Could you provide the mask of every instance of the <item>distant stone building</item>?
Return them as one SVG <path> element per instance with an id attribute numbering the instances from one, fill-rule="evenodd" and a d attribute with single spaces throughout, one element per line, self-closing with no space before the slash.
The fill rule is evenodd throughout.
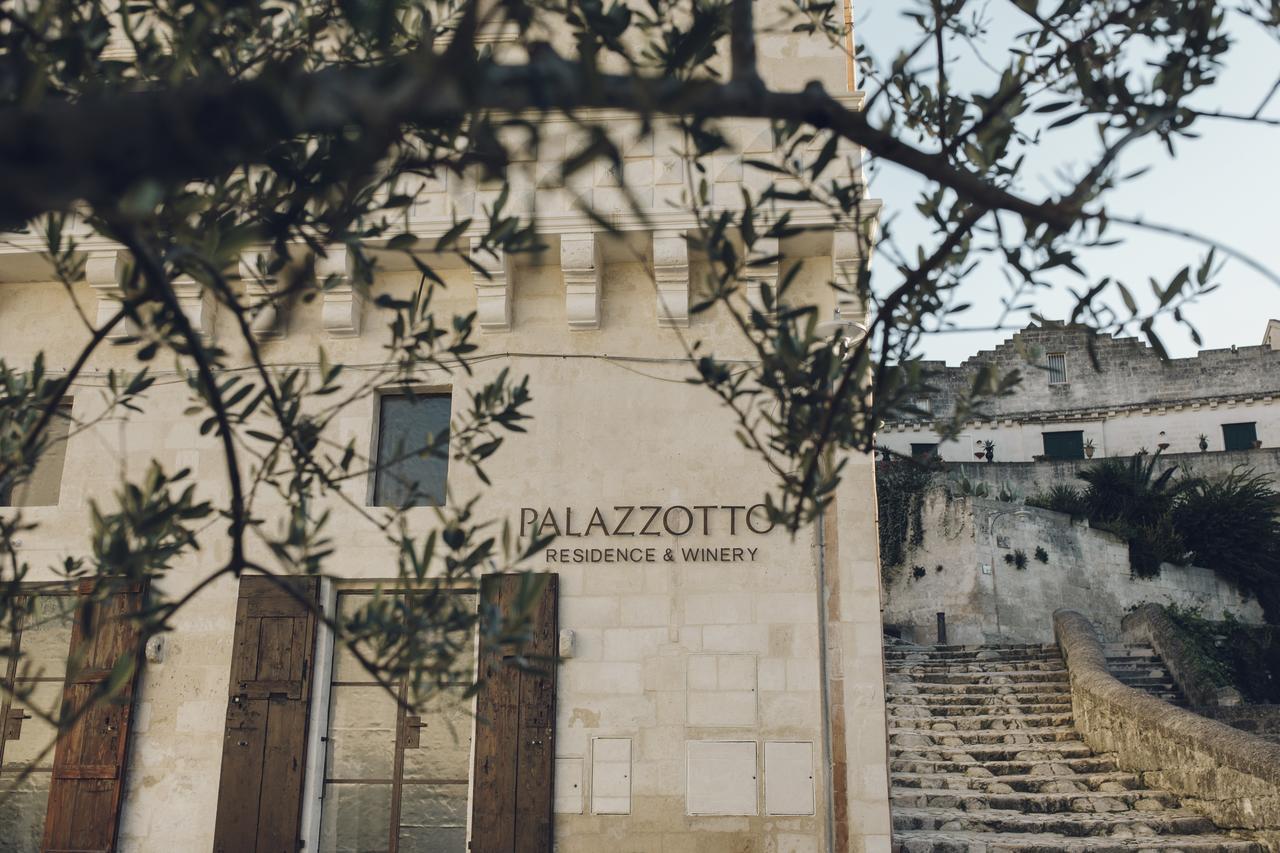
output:
<path id="1" fill-rule="evenodd" d="M 1129 455 L 1144 449 L 1180 453 L 1231 451 L 1280 446 L 1280 321 L 1270 320 L 1261 345 L 1202 351 L 1194 357 L 1163 360 L 1151 347 L 1134 338 L 1102 336 L 1084 327 L 1056 323 L 1032 324 L 993 349 L 981 351 L 954 368 L 938 361 L 925 364 L 929 388 L 913 401 L 919 412 L 889 420 L 879 434 L 880 447 L 903 456 L 937 452 L 946 462 L 971 462 L 985 457 L 986 442 L 993 442 L 992 458 L 999 463 Z M 934 422 L 953 415 L 957 399 L 971 384 L 982 365 L 993 364 L 1002 374 L 1019 368 L 1024 379 L 1011 395 L 985 403 L 982 417 L 970 420 L 956 440 L 941 442 Z"/>

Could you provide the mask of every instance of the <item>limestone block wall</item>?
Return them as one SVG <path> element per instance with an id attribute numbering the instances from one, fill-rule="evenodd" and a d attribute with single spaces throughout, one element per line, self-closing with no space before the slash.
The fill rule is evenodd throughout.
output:
<path id="1" fill-rule="evenodd" d="M 851 851 L 887 852 L 890 835 L 873 469 L 869 456 L 851 460 L 820 550 L 816 533 L 701 531 L 652 537 L 655 559 L 627 565 L 543 555 L 530 567 L 561 574 L 560 626 L 575 633 L 571 656 L 561 665 L 557 717 L 557 848 L 565 853 L 618 849 L 709 852 L 821 851 L 830 815 Z M 621 256 L 602 259 L 597 326 L 574 325 L 565 272 L 556 256 L 520 268 L 509 298 L 510 326 L 481 336 L 474 381 L 457 372 L 420 371 L 421 389 L 452 390 L 457 408 L 470 388 L 504 368 L 529 377 L 534 400 L 529 434 L 513 437 L 485 469 L 497 487 L 486 491 L 476 512 L 519 528 L 524 508 L 582 511 L 623 505 L 748 506 L 760 502 L 772 482 L 765 466 L 745 454 L 733 434 L 732 420 L 707 391 L 688 384 L 682 337 L 706 340 L 720 355 L 742 356 L 725 316 L 698 315 L 678 329 L 659 325 L 652 268 Z M 209 849 L 214 826 L 237 586 L 228 580 L 211 586 L 179 617 L 163 660 L 142 672 L 119 847 L 130 853 Z M 225 470 L 218 445 L 180 414 L 189 403 L 185 377 L 157 364 L 158 384 L 140 414 L 125 412 L 71 437 L 58 505 L 22 510 L 41 526 L 23 536 L 22 555 L 45 581 L 63 556 L 85 554 L 89 501 L 109 506 L 121 477 L 139 478 L 154 457 L 168 468 L 190 467 L 201 497 L 226 500 Z M 384 319 L 348 292 L 346 302 L 318 300 L 279 318 L 279 334 L 263 340 L 263 358 L 270 364 L 312 366 L 319 346 L 357 373 L 383 358 Z M 0 284 L 0 355 L 12 364 L 29 363 L 42 350 L 53 371 L 65 369 L 87 335 L 57 283 L 31 281 Z M 328 567 L 341 581 L 394 579 L 396 546 L 355 510 L 335 503 L 329 532 L 336 550 Z M 709 778 L 695 761 L 708 749 L 748 756 L 746 798 L 715 815 L 695 800 Z M 227 559 L 224 530 L 216 524 L 202 536 L 202 546 L 160 583 L 167 593 L 178 596 Z M 107 368 L 138 369 L 128 346 L 103 348 L 73 391 L 76 418 L 92 418 Z M 370 396 L 335 426 L 333 440 L 373 451 L 376 399 Z M 820 607 L 827 613 L 832 756 L 826 763 L 818 660 Z M 451 268 L 440 311 L 474 311 L 481 296 L 466 269 Z M 830 259 L 820 260 L 797 286 L 830 303 Z M 375 293 L 411 294 L 418 276 L 389 270 L 376 281 Z M 465 500 L 483 488 L 467 471 L 450 468 L 451 500 Z M 751 546 L 755 554 L 691 558 L 682 549 Z M 233 343 L 226 316 L 203 315 L 214 341 Z M 409 521 L 423 537 L 438 523 L 433 509 L 420 507 Z M 620 544 L 598 534 L 555 543 L 572 549 Z M 74 293 L 91 317 L 101 295 L 87 283 Z M 369 483 L 353 480 L 344 488 L 358 507 L 366 503 Z M 269 497 L 261 508 L 270 525 L 285 506 Z M 820 558 L 828 581 L 820 596 L 817 578 Z"/>
<path id="2" fill-rule="evenodd" d="M 949 643 L 1010 642 L 1051 642 L 1053 610 L 1067 606 L 1088 614 L 1106 637 L 1119 638 L 1122 619 L 1131 608 L 1144 602 L 1175 603 L 1213 613 L 1232 612 L 1244 621 L 1261 622 L 1261 607 L 1206 569 L 1165 565 L 1157 578 L 1141 579 L 1130 574 L 1127 544 L 1113 535 L 1059 513 L 986 499 L 947 499 L 941 494 L 932 494 L 925 505 L 925 542 L 911 551 L 886 588 L 884 619 L 887 624 L 904 628 L 916 642 L 935 641 L 937 612 L 945 612 Z M 1025 569 L 1006 561 L 1022 552 Z M 1036 560 L 1036 547 L 1043 548 L 1048 562 Z"/>

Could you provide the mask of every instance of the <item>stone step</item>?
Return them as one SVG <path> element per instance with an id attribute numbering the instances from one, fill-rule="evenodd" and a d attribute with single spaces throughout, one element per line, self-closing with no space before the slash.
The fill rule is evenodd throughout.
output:
<path id="1" fill-rule="evenodd" d="M 993 730 L 989 729 L 942 731 L 927 729 L 889 728 L 889 736 L 892 744 L 906 747 L 929 748 L 936 745 L 955 746 L 994 744 L 1033 746 L 1052 745 L 1079 741 L 1080 737 L 1074 727 L 1057 726 L 1018 730 Z"/>
<path id="2" fill-rule="evenodd" d="M 987 770 L 997 778 L 1008 776 L 1036 776 L 1047 779 L 1066 775 L 1117 772 L 1119 768 L 1114 757 L 1089 755 L 1047 761 L 1042 759 L 1030 760 L 1013 759 L 978 761 L 971 757 L 966 760 L 958 760 L 903 757 L 896 757 L 891 760 L 891 773 L 942 774 L 965 774 L 977 768 Z"/>
<path id="3" fill-rule="evenodd" d="M 895 662 L 971 663 L 984 663 L 1004 661 L 1037 661 L 1062 660 L 1061 653 L 1057 649 L 1043 650 L 1022 650 L 1006 652 L 996 652 L 992 651 L 961 653 L 903 652 L 885 651 L 885 660 Z"/>
<path id="4" fill-rule="evenodd" d="M 1066 669 L 1060 667 L 1054 670 L 1038 671 L 992 670 L 958 673 L 926 673 L 909 675 L 910 680 L 920 686 L 937 684 L 952 685 L 972 684 L 1023 685 L 1046 683 L 1069 683 L 1069 675 Z M 898 679 L 905 678 L 900 673 Z"/>
<path id="5" fill-rule="evenodd" d="M 1085 792 L 1054 793 L 1030 792 L 1001 792 L 962 790 L 895 788 L 891 792 L 891 808 L 931 808 L 960 809 L 968 813 L 980 810 L 1013 810 L 1023 814 L 1117 814 L 1130 811 L 1147 812 L 1178 809 L 1182 804 L 1179 798 L 1167 792 L 1144 790 L 1127 790 L 1111 793 Z"/>
<path id="6" fill-rule="evenodd" d="M 1073 719 L 1071 712 L 1028 714 L 1004 713 L 953 717 L 942 719 L 927 714 L 927 710 L 917 706 L 909 706 L 903 711 L 924 711 L 924 716 L 914 716 L 910 713 L 896 713 L 891 709 L 891 726 L 900 729 L 922 729 L 936 732 L 990 730 L 999 731 L 1020 731 L 1026 728 L 1035 729 L 1050 727 L 1071 727 Z"/>
<path id="7" fill-rule="evenodd" d="M 1070 701 L 1044 702 L 1004 702 L 997 696 L 983 703 L 931 703 L 923 701 L 893 701 L 886 704 L 891 714 L 899 710 L 904 711 L 911 710 L 929 713 L 934 718 L 959 718 L 997 714 L 1071 714 L 1072 708 Z M 911 716 L 904 713 L 899 716 Z"/>
<path id="8" fill-rule="evenodd" d="M 893 783 L 895 787 L 943 790 L 964 790 L 985 791 L 987 787 L 996 784 L 1006 786 L 1015 791 L 1039 793 L 1068 792 L 1068 788 L 1084 792 L 1095 792 L 1108 793 L 1139 788 L 1140 780 L 1137 774 L 1119 771 L 1084 773 L 1067 773 L 1058 775 L 1028 774 L 993 775 L 991 771 L 980 765 L 973 765 L 961 773 L 926 773 L 898 771 L 893 773 Z"/>
<path id="9" fill-rule="evenodd" d="M 1260 844 L 1219 835 L 1187 836 L 1162 836 L 1157 839 L 1141 836 L 1127 838 L 1113 837 L 1070 838 L 1062 835 L 1039 833 L 1004 833 L 996 834 L 968 831 L 945 830 L 941 831 L 914 831 L 897 833 L 893 846 L 894 853 L 1131 853 L 1137 851 L 1148 853 L 1153 850 L 1153 843 L 1158 843 L 1158 849 L 1188 853 L 1265 853 L 1266 848 Z"/>
<path id="10" fill-rule="evenodd" d="M 893 826 L 896 831 L 951 829 L 1003 833 L 1039 832 L 1078 837 L 1113 835 L 1117 833 L 1155 835 L 1172 835 L 1218 833 L 1217 827 L 1206 817 L 1187 809 L 1151 811 L 1129 811 L 1094 813 L 1062 813 L 1024 814 L 1014 810 L 901 807 L 893 811 Z"/>
<path id="11" fill-rule="evenodd" d="M 968 698 L 986 697 L 992 695 L 1028 694 L 1064 696 L 1070 696 L 1070 687 L 1068 681 L 1025 684 L 949 684 L 889 681 L 886 686 L 887 695 L 892 697 L 930 695 L 936 695 L 947 697 L 948 701 L 961 701 Z"/>
<path id="12" fill-rule="evenodd" d="M 1069 758 L 1089 757 L 1092 753 L 1082 741 L 1048 744 L 970 744 L 958 746 L 935 744 L 924 746 L 890 743 L 889 747 L 891 758 L 920 758 L 943 761 L 964 762 L 1016 761 L 1034 763 L 1050 763 Z"/>
<path id="13" fill-rule="evenodd" d="M 895 674 L 904 673 L 912 675 L 931 674 L 963 674 L 976 673 L 993 674 L 993 668 L 982 662 L 898 662 L 886 664 L 886 671 Z M 1065 671 L 1061 659 L 1037 661 L 1000 661 L 998 669 L 1011 673 L 1052 671 L 1057 672 Z"/>

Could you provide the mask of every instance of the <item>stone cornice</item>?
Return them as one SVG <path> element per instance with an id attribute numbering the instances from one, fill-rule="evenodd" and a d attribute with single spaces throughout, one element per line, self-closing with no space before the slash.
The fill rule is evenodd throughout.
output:
<path id="1" fill-rule="evenodd" d="M 1053 412 L 1028 412 L 1001 414 L 986 418 L 973 418 L 962 422 L 966 426 L 1066 423 L 1101 420 L 1119 415 L 1147 414 L 1213 408 L 1225 404 L 1271 403 L 1280 397 L 1280 389 L 1267 391 L 1222 395 L 1215 395 L 1177 400 L 1146 402 Z M 881 432 L 907 432 L 933 428 L 941 419 L 886 420 Z"/>

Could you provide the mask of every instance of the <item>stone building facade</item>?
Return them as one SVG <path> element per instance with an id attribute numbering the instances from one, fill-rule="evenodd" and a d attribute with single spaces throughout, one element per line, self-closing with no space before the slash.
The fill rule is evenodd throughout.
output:
<path id="1" fill-rule="evenodd" d="M 420 370 L 415 391 L 447 411 L 466 405 L 468 391 L 503 369 L 529 377 L 534 421 L 486 466 L 492 489 L 464 470 L 447 470 L 448 501 L 480 496 L 479 510 L 525 532 L 530 518 L 553 519 L 564 535 L 531 568 L 553 576 L 554 754 L 546 757 L 556 850 L 571 853 L 617 851 L 807 853 L 830 849 L 884 853 L 891 848 L 873 460 L 854 457 L 824 526 L 789 535 L 752 513 L 772 484 L 769 472 L 734 439 L 732 418 L 706 391 L 687 383 L 686 338 L 697 338 L 726 358 L 749 353 L 727 316 L 688 313 L 700 262 L 687 243 L 693 220 L 671 208 L 686 179 L 671 126 L 639 141 L 621 115 L 604 117 L 625 141 L 623 177 L 649 210 L 648 224 L 628 213 L 617 173 L 599 166 L 569 189 L 533 192 L 541 160 L 517 163 L 512 175 L 516 203 L 537 204 L 549 249 L 532 259 L 472 255 L 490 274 L 441 258 L 443 313 L 476 311 L 483 330 L 474 375 Z M 478 752 L 494 743 L 467 699 L 407 719 L 384 694 L 350 674 L 350 661 L 281 602 L 228 577 L 206 589 L 147 658 L 134 687 L 126 742 L 116 777 L 117 849 L 134 853 L 245 849 L 219 835 L 224 818 L 275 782 L 236 777 L 226 757 L 247 743 L 249 726 L 237 715 L 268 677 L 243 671 L 241 622 L 292 618 L 301 640 L 283 651 L 302 662 L 308 702 L 287 730 L 292 773 L 302 791 L 295 848 L 310 851 L 434 850 L 463 853 L 494 811 L 477 782 Z M 99 349 L 67 402 L 72 429 L 27 490 L 4 498 L 38 526 L 22 535 L 21 553 L 36 569 L 31 582 L 57 582 L 51 566 L 86 552 L 89 503 L 109 504 L 122 479 L 141 478 L 152 460 L 193 471 L 200 497 L 226 501 L 225 471 L 219 445 L 182 412 L 190 400 L 185 374 L 161 368 L 142 409 L 97 420 L 108 370 L 136 368 L 132 345 Z M 95 319 L 115 310 L 125 256 L 118 246 L 84 235 L 85 279 L 68 295 L 50 276 L 32 236 L 15 234 L 0 250 L 0 356 L 10 365 L 29 365 L 41 351 L 53 372 L 66 370 L 87 338 L 75 311 Z M 348 261 L 337 247 L 317 261 L 339 278 L 320 300 L 262 314 L 256 331 L 265 361 L 315 371 L 316 346 L 356 372 L 384 358 L 386 324 L 358 290 L 343 283 Z M 358 508 L 376 505 L 379 483 L 351 480 L 349 503 L 332 506 L 333 578 L 310 592 L 332 613 L 396 577 L 396 549 Z M 19 735 L 6 730 L 4 777 L 35 767 L 18 796 L 0 803 L 0 848 L 40 850 L 51 777 L 47 727 L 27 716 Z M 777 247 L 784 264 L 802 264 L 794 291 L 829 315 L 841 307 L 827 282 L 861 260 L 849 236 L 823 229 L 821 212 L 797 206 L 791 223 L 811 229 Z M 819 78 L 833 92 L 847 86 L 845 57 L 822 40 L 793 35 L 761 42 L 763 73 L 783 85 Z M 498 189 L 452 176 L 427 190 L 410 217 L 415 234 L 440 235 L 461 215 L 482 212 Z M 733 205 L 745 181 L 741 158 L 768 156 L 773 142 L 768 126 L 743 122 L 728 128 L 738 151 L 718 158 L 709 179 L 715 197 Z M 380 435 L 394 425 L 395 393 L 390 389 L 352 410 L 330 438 L 376 459 Z M 194 284 L 178 292 L 193 326 L 243 360 L 233 327 Z M 178 597 L 227 559 L 227 542 L 211 529 L 198 552 L 158 583 Z M 640 549 L 615 526 L 578 528 L 598 509 L 615 520 L 626 507 L 662 513 Z M 71 626 L 63 621 L 47 641 L 44 697 L 56 703 Z M 411 295 L 420 277 L 387 254 L 378 270 L 372 295 Z M 575 193 L 611 217 L 626 237 L 611 240 L 573 206 Z M 410 510 L 414 528 L 426 533 L 438 522 L 432 507 Z M 567 123 L 549 133 L 571 150 L 574 132 Z M 251 294 L 271 285 L 246 273 L 240 284 Z M 564 147 L 549 144 L 537 157 L 563 157 Z M 69 594 L 56 583 L 32 594 Z M 456 590 L 473 603 L 476 587 Z"/>
<path id="2" fill-rule="evenodd" d="M 1098 335 L 1086 329 L 1054 323 L 1028 326 L 992 350 L 981 351 L 955 367 L 932 361 L 923 364 L 927 387 L 913 400 L 916 411 L 887 421 L 877 439 L 890 452 L 908 455 L 937 451 L 946 462 L 971 462 L 984 456 L 985 442 L 992 442 L 994 462 L 1022 462 L 1130 455 L 1141 450 L 1196 454 L 1203 447 L 1210 452 L 1280 446 L 1280 322 L 1272 320 L 1261 345 L 1202 351 L 1193 357 L 1162 360 L 1153 349 L 1134 338 Z M 1021 370 L 1023 380 L 1010 395 L 985 402 L 980 416 L 970 419 L 957 439 L 940 443 L 931 419 L 951 417 L 957 396 L 970 388 L 981 365 L 992 365 L 1001 374 Z"/>

